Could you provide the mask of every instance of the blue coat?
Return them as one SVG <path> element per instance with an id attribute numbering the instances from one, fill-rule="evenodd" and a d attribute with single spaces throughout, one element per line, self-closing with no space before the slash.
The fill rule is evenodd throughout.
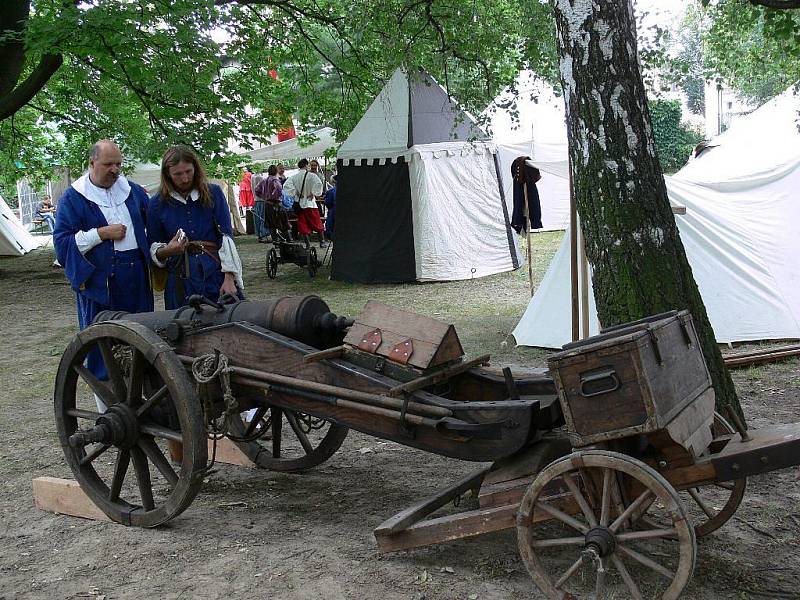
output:
<path id="1" fill-rule="evenodd" d="M 109 225 L 99 207 L 70 186 L 59 200 L 53 239 L 58 261 L 64 268 L 65 274 L 76 293 L 105 306 L 110 305 L 108 278 L 111 272 L 114 255 L 114 240 L 105 240 L 90 250 L 84 255 L 78 250 L 74 235 L 78 232 Z M 149 249 L 145 228 L 145 217 L 149 198 L 144 188 L 130 181 L 131 191 L 125 202 L 131 217 L 138 248 L 142 254 L 145 265 L 149 264 Z M 150 295 L 150 307 L 143 307 L 139 310 L 152 310 L 152 295 Z"/>
<path id="2" fill-rule="evenodd" d="M 335 214 L 336 196 L 336 187 L 334 186 L 325 191 L 324 202 L 327 209 L 327 213 L 325 225 L 325 233 L 328 235 L 329 239 L 334 239 Z"/>
<path id="3" fill-rule="evenodd" d="M 151 198 L 147 215 L 148 229 L 147 233 L 149 243 L 168 243 L 174 236 L 179 228 L 183 230 L 191 241 L 213 241 L 221 248 L 223 234 L 232 237 L 232 232 L 229 209 L 226 198 L 219 186 L 210 183 L 209 187 L 214 203 L 213 207 L 205 207 L 198 201 L 189 200 L 185 205 L 172 198 L 164 199 L 158 193 Z M 203 253 L 189 255 L 189 278 L 183 278 L 179 286 L 176 280 L 184 269 L 183 255 L 170 258 L 167 262 L 168 274 L 164 296 L 166 309 L 183 307 L 191 294 L 200 294 L 214 301 L 219 298 L 219 290 L 222 285 L 224 278 L 218 259 Z"/>

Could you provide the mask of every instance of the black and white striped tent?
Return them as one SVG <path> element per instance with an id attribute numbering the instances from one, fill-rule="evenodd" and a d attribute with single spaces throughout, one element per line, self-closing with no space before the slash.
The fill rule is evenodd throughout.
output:
<path id="1" fill-rule="evenodd" d="M 398 69 L 340 148 L 337 157 L 337 199 L 332 279 L 362 282 L 395 282 L 469 279 L 515 269 L 520 265 L 520 255 L 515 236 L 510 226 L 510 212 L 504 197 L 495 147 L 469 114 L 460 109 L 437 82 L 423 70 L 410 72 Z"/>

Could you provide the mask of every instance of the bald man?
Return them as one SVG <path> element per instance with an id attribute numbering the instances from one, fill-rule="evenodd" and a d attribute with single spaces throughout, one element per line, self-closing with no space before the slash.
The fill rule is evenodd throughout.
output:
<path id="1" fill-rule="evenodd" d="M 142 187 L 126 179 L 120 172 L 123 157 L 117 145 L 109 140 L 100 140 L 92 147 L 89 159 L 89 170 L 65 191 L 59 202 L 53 238 L 57 257 L 76 295 L 77 311 L 80 330 L 88 327 L 101 310 L 121 310 L 131 312 L 153 311 L 153 295 L 150 287 L 148 266 L 149 254 L 145 226 L 148 196 Z M 106 379 L 107 375 L 99 351 L 94 350 L 87 356 L 87 366 L 99 379 Z M 98 398 L 98 409 L 104 409 Z"/>

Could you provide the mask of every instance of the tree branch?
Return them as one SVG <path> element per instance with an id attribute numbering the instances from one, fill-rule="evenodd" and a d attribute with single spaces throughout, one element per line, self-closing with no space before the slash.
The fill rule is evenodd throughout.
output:
<path id="1" fill-rule="evenodd" d="M 42 89 L 47 82 L 63 63 L 63 56 L 59 54 L 45 54 L 38 65 L 25 80 L 10 92 L 0 99 L 0 121 L 10 117 L 23 107 Z"/>

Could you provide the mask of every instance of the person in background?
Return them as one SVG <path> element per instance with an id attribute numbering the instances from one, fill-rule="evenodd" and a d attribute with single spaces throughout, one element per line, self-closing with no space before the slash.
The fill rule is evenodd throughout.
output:
<path id="1" fill-rule="evenodd" d="M 335 209 L 336 199 L 336 175 L 331 175 L 331 185 L 324 195 L 324 202 L 327 212 L 325 223 L 325 235 L 330 240 L 334 240 Z"/>
<path id="2" fill-rule="evenodd" d="M 284 188 L 288 196 L 294 199 L 294 209 L 297 214 L 297 221 L 298 235 L 305 239 L 306 245 L 310 244 L 309 236 L 313 232 L 318 232 L 320 239 L 320 247 L 324 248 L 326 244 L 324 240 L 324 230 L 317 205 L 317 199 L 322 193 L 322 183 L 319 177 L 308 171 L 309 161 L 303 157 L 298 163 L 299 172 L 288 178 L 285 184 Z"/>
<path id="3" fill-rule="evenodd" d="M 36 212 L 37 217 L 43 220 L 48 227 L 48 232 L 52 234 L 55 227 L 55 209 L 51 203 L 50 195 L 45 195 L 42 201 L 37 205 Z"/>
<path id="4" fill-rule="evenodd" d="M 292 241 L 292 236 L 286 211 L 282 205 L 283 193 L 283 187 L 277 175 L 278 171 L 276 165 L 271 165 L 268 170 L 268 177 L 261 182 L 256 190 L 257 197 L 260 196 L 265 199 L 265 217 L 267 225 L 273 230 L 275 241 Z"/>
<path id="5" fill-rule="evenodd" d="M 285 168 L 282 164 L 278 164 L 277 167 L 277 175 L 280 181 L 280 182 L 282 186 L 285 182 L 287 178 L 285 175 Z"/>
<path id="6" fill-rule="evenodd" d="M 147 214 L 149 253 L 153 264 L 168 271 L 164 293 L 165 308 L 174 309 L 186 305 L 190 295 L 199 294 L 215 302 L 223 295 L 240 296 L 243 288 L 241 261 L 232 237 L 230 217 L 225 198 L 219 186 L 208 183 L 206 174 L 196 155 L 188 146 L 180 145 L 168 148 L 163 157 L 161 167 L 161 182 L 159 192 L 151 199 Z"/>
<path id="7" fill-rule="evenodd" d="M 309 163 L 309 172 L 314 174 L 319 178 L 323 185 L 323 192 L 325 187 L 325 180 L 324 175 L 320 168 L 319 162 L 315 159 L 312 159 Z"/>
<path id="8" fill-rule="evenodd" d="M 255 173 L 251 179 L 252 188 L 255 199 L 253 214 L 253 220 L 255 232 L 259 243 L 271 243 L 271 229 L 266 220 L 265 211 L 265 197 L 259 192 L 264 190 L 263 184 L 268 179 L 259 173 Z"/>
<path id="9" fill-rule="evenodd" d="M 245 210 L 253 208 L 254 203 L 254 199 L 251 180 L 252 178 L 252 174 L 251 169 L 248 167 L 244 170 L 240 184 L 239 199 L 240 207 Z"/>
<path id="10" fill-rule="evenodd" d="M 105 138 L 91 148 L 88 173 L 75 180 L 61 197 L 56 215 L 53 239 L 57 258 L 76 295 L 78 323 L 81 330 L 89 326 L 100 311 L 115 310 L 130 312 L 151 312 L 154 306 L 148 271 L 149 253 L 145 225 L 148 198 L 144 189 L 119 174 L 123 158 L 117 144 Z M 87 354 L 87 367 L 98 379 L 107 380 L 106 366 L 98 349 L 94 348 Z M 98 411 L 105 412 L 105 403 L 95 395 Z"/>
<path id="11" fill-rule="evenodd" d="M 324 171 L 321 170 L 319 163 L 316 159 L 312 159 L 309 164 L 309 172 L 317 176 L 322 183 L 322 193 L 314 199 L 317 201 L 317 207 L 320 214 L 321 218 L 325 218 L 327 212 L 324 203 L 324 194 L 328 187 L 325 177 Z"/>

